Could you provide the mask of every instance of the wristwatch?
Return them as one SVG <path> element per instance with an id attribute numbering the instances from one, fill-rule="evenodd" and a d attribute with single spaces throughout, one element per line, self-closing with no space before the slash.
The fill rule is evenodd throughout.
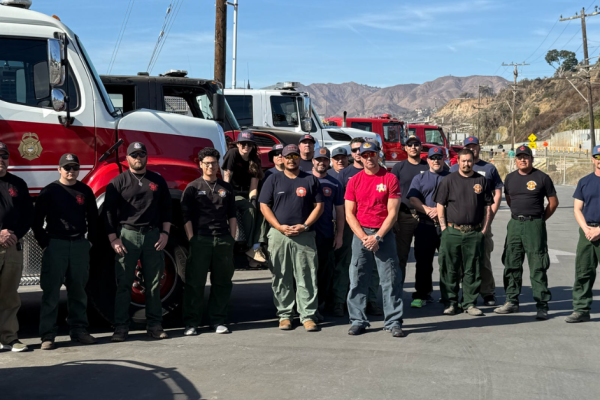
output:
<path id="1" fill-rule="evenodd" d="M 379 243 L 383 242 L 383 240 L 379 235 L 375 235 L 375 240 L 376 238 L 377 242 L 381 242 Z"/>
<path id="2" fill-rule="evenodd" d="M 307 231 L 309 230 L 309 226 L 305 224 L 303 224 L 303 226 L 306 232 Z"/>
<path id="3" fill-rule="evenodd" d="M 161 233 L 163 233 L 167 235 L 168 236 L 169 236 L 169 232 L 165 230 L 161 230 L 160 234 Z"/>

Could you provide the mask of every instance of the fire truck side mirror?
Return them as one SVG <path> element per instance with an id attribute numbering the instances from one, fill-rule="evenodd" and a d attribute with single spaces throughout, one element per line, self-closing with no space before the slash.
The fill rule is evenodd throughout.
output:
<path id="1" fill-rule="evenodd" d="M 49 81 L 51 87 L 62 86 L 65 81 L 65 69 L 64 62 L 65 56 L 63 43 L 57 39 L 48 39 L 48 59 Z"/>
<path id="2" fill-rule="evenodd" d="M 307 132 L 312 132 L 312 116 L 311 99 L 307 96 L 303 96 L 301 103 L 302 108 L 301 113 L 301 127 L 302 131 Z"/>
<path id="3" fill-rule="evenodd" d="M 57 112 L 64 111 L 66 110 L 66 96 L 65 92 L 61 89 L 53 88 L 51 94 L 51 101 L 53 109 Z"/>
<path id="4" fill-rule="evenodd" d="M 212 102 L 213 110 L 214 120 L 220 122 L 224 122 L 225 118 L 225 97 L 223 94 L 219 93 L 214 93 L 213 96 L 213 104 Z"/>

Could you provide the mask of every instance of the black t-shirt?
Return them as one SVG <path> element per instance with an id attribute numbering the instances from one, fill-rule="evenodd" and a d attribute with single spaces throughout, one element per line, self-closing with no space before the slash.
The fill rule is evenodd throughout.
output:
<path id="1" fill-rule="evenodd" d="M 479 174 L 475 173 L 469 177 L 464 177 L 458 172 L 454 172 L 445 177 L 440 183 L 434 195 L 434 201 L 439 204 L 446 206 L 446 216 L 447 222 L 462 225 L 476 225 L 484 222 L 485 215 L 485 207 L 493 204 L 493 199 L 491 189 L 488 185 L 486 178 Z"/>
<path id="2" fill-rule="evenodd" d="M 340 179 L 340 173 L 343 170 L 340 170 L 340 172 L 334 171 L 336 170 L 332 167 L 327 172 L 328 175 L 332 177 L 341 182 Z"/>
<path id="3" fill-rule="evenodd" d="M 318 179 L 314 175 L 301 171 L 298 176 L 294 179 L 287 177 L 285 173 L 272 174 L 265 182 L 259 197 L 259 202 L 266 204 L 271 208 L 280 225 L 292 225 L 303 224 L 314 209 L 314 203 L 323 203 L 321 186 Z"/>
<path id="4" fill-rule="evenodd" d="M 270 175 L 275 174 L 283 171 L 278 170 L 276 167 L 272 167 L 264 172 L 264 174 L 262 182 L 263 184 Z"/>
<path id="5" fill-rule="evenodd" d="M 236 218 L 235 197 L 232 185 L 220 179 L 213 183 L 207 182 L 201 177 L 188 184 L 181 198 L 181 207 L 183 222 L 185 224 L 191 220 L 194 234 L 206 236 L 218 236 L 227 234 L 231 231 L 228 224 L 229 218 Z"/>
<path id="6" fill-rule="evenodd" d="M 300 163 L 299 165 L 301 170 L 305 172 L 310 173 L 313 168 L 313 164 L 312 159 L 308 160 L 305 160 L 300 157 Z"/>
<path id="7" fill-rule="evenodd" d="M 106 234 L 117 233 L 118 224 L 134 227 L 150 227 L 162 229 L 163 223 L 172 221 L 171 199 L 168 187 L 163 177 L 157 173 L 147 170 L 145 175 L 136 176 L 128 170 L 115 177 L 106 188 Z"/>
<path id="8" fill-rule="evenodd" d="M 33 218 L 33 205 L 27 185 L 23 179 L 7 172 L 4 177 L 0 177 L 0 230 L 8 229 L 14 232 L 18 239 L 22 238 L 30 228 Z"/>
<path id="9" fill-rule="evenodd" d="M 361 167 L 361 169 L 357 168 L 353 165 L 350 166 L 344 169 L 339 172 L 339 179 L 338 179 L 342 184 L 344 187 L 344 191 L 347 187 L 348 183 L 351 178 L 363 170 Z"/>
<path id="10" fill-rule="evenodd" d="M 87 238 L 93 243 L 95 239 L 97 225 L 98 211 L 94 194 L 89 186 L 79 181 L 70 186 L 64 185 L 57 180 L 46 186 L 40 193 L 36 200 L 35 207 L 34 219 L 32 228 L 36 239 L 42 248 L 48 247 L 49 238 L 53 235 L 65 238 L 88 234 Z"/>
<path id="11" fill-rule="evenodd" d="M 225 170 L 231 171 L 233 175 L 230 182 L 236 191 L 244 192 L 248 192 L 250 187 L 251 179 L 257 176 L 249 171 L 250 161 L 244 160 L 240 154 L 238 148 L 228 150 L 224 157 L 222 168 Z"/>
<path id="12" fill-rule="evenodd" d="M 399 182 L 401 194 L 402 209 L 406 210 L 405 206 L 409 209 L 414 209 L 407 195 L 414 177 L 429 170 L 428 162 L 422 159 L 421 159 L 418 165 L 413 164 L 406 160 L 399 162 L 392 167 L 391 173 L 395 175 Z"/>
<path id="13" fill-rule="evenodd" d="M 504 186 L 504 191 L 506 195 L 510 196 L 511 205 L 510 205 L 512 216 L 543 216 L 544 212 L 544 201 L 545 197 L 556 196 L 556 191 L 550 176 L 534 168 L 528 175 L 521 175 L 518 170 L 508 174 L 505 179 Z"/>

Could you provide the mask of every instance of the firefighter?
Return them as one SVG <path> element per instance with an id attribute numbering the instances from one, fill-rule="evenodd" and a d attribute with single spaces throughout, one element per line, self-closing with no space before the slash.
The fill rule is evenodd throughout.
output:
<path id="1" fill-rule="evenodd" d="M 279 319 L 279 330 L 292 330 L 291 321 L 295 305 L 301 320 L 307 332 L 318 331 L 317 320 L 317 252 L 315 238 L 314 225 L 323 211 L 322 189 L 317 178 L 299 169 L 300 157 L 298 146 L 292 144 L 284 147 L 285 171 L 271 176 L 264 184 L 260 196 L 261 210 L 265 218 L 271 225 L 268 235 L 268 249 L 271 271 L 273 275 L 272 282 L 274 301 Z M 296 283 L 296 291 L 294 291 L 294 279 Z"/>
<path id="2" fill-rule="evenodd" d="M 592 160 L 594 167 L 594 172 L 580 179 L 574 194 L 574 211 L 575 217 L 580 227 L 579 232 L 579 239 L 576 252 L 575 267 L 575 280 L 573 288 L 573 313 L 564 320 L 569 323 L 590 321 L 590 312 L 593 296 L 592 289 L 595 281 L 597 266 L 600 260 L 600 144 L 592 149 Z"/>
<path id="3" fill-rule="evenodd" d="M 241 215 L 241 227 L 246 239 L 246 244 L 249 248 L 246 253 L 249 259 L 261 263 L 267 262 L 265 256 L 260 246 L 259 238 L 262 219 L 257 213 L 258 207 L 257 199 L 259 183 L 263 176 L 260 159 L 254 138 L 254 134 L 248 130 L 237 133 L 236 147 L 228 151 L 223 158 L 223 180 L 233 186 L 235 191 L 236 209 Z"/>
<path id="4" fill-rule="evenodd" d="M 474 156 L 473 171 L 485 177 L 493 195 L 494 203 L 491 208 L 493 218 L 501 205 L 503 182 L 495 166 L 480 159 L 480 153 L 481 149 L 478 138 L 471 136 L 464 139 L 464 146 L 473 152 Z M 496 305 L 495 290 L 495 282 L 492 269 L 491 254 L 494 248 L 493 235 L 490 224 L 485 232 L 485 241 L 484 245 L 485 251 L 485 255 L 483 267 L 481 271 L 481 283 L 480 294 L 483 299 L 484 305 L 488 306 L 492 306 Z M 456 164 L 451 167 L 450 172 L 455 172 L 459 170 L 459 165 Z"/>
<path id="5" fill-rule="evenodd" d="M 312 171 L 313 165 L 312 160 L 314 156 L 315 150 L 315 146 L 316 142 L 313 136 L 309 134 L 304 134 L 300 139 L 298 146 L 300 153 L 300 170 L 310 173 Z"/>
<path id="6" fill-rule="evenodd" d="M 339 181 L 340 178 L 339 175 L 342 170 L 348 167 L 349 164 L 348 159 L 348 155 L 347 150 L 343 147 L 336 147 L 331 153 L 331 159 L 330 161 L 332 168 L 328 170 L 328 174 L 332 176 Z"/>
<path id="7" fill-rule="evenodd" d="M 415 231 L 415 238 L 414 253 L 416 261 L 415 288 L 412 298 L 411 307 L 420 308 L 433 301 L 431 294 L 433 290 L 432 276 L 434 256 L 440 245 L 440 239 L 439 235 L 441 232 L 437 215 L 437 205 L 433 200 L 433 196 L 440 183 L 450 173 L 444 169 L 443 152 L 440 147 L 433 147 L 429 150 L 427 161 L 430 170 L 415 176 L 406 195 L 409 199 L 411 204 L 418 213 L 419 223 Z"/>
<path id="8" fill-rule="evenodd" d="M 0 143 L 0 278 L 0 349 L 16 352 L 28 351 L 28 347 L 17 339 L 19 327 L 17 315 L 21 302 L 18 290 L 22 274 L 23 266 L 22 238 L 30 228 L 33 217 L 33 207 L 28 188 L 24 180 L 8 172 L 10 152 L 4 143 Z"/>
<path id="9" fill-rule="evenodd" d="M 208 272 L 211 272 L 211 285 L 208 308 L 210 326 L 218 334 L 229 333 L 229 329 L 225 324 L 232 287 L 232 279 L 234 272 L 233 249 L 237 226 L 234 191 L 232 186 L 217 177 L 220 154 L 215 148 L 203 148 L 198 155 L 202 176 L 187 185 L 181 199 L 181 206 L 185 232 L 190 244 L 185 273 L 186 277 L 184 295 L 184 318 L 185 326 L 184 335 L 189 336 L 196 335 L 198 326 L 202 320 L 204 293 Z"/>
<path id="10" fill-rule="evenodd" d="M 420 140 L 416 135 L 412 135 L 406 140 L 405 149 L 408 156 L 407 160 L 401 161 L 394 165 L 391 171 L 398 179 L 402 196 L 397 222 L 394 227 L 394 231 L 400 266 L 404 280 L 406 273 L 406 268 L 412 240 L 419 223 L 417 212 L 411 203 L 407 195 L 412 182 L 413 178 L 425 172 L 430 168 L 427 161 L 421 158 L 422 145 Z"/>
<path id="11" fill-rule="evenodd" d="M 67 289 L 68 307 L 68 321 L 71 340 L 86 344 L 93 344 L 98 341 L 88 333 L 87 300 L 85 289 L 89 275 L 90 249 L 96 238 L 98 211 L 95 195 L 89 186 L 77 180 L 80 166 L 79 159 L 75 154 L 67 153 L 60 157 L 58 170 L 60 178 L 46 186 L 40 193 L 36 201 L 34 219 L 32 228 L 36 239 L 43 250 L 40 284 L 43 291 L 40 313 L 39 333 L 42 341 L 41 350 L 50 350 L 55 348 L 55 339 L 58 330 L 57 321 L 61 287 L 64 282 Z"/>
<path id="12" fill-rule="evenodd" d="M 518 312 L 519 308 L 519 298 L 522 286 L 523 262 L 526 255 L 528 261 L 533 295 L 537 308 L 536 320 L 548 320 L 548 303 L 551 299 L 551 293 L 548 287 L 547 271 L 550 266 L 547 243 L 546 221 L 553 215 L 559 203 L 554 185 L 550 177 L 546 174 L 533 167 L 533 156 L 530 148 L 526 146 L 519 146 L 516 151 L 516 165 L 518 170 L 507 175 L 504 184 L 504 189 L 506 201 L 511 211 L 511 219 L 508 223 L 507 232 L 502 260 L 505 267 L 504 274 L 504 285 L 506 296 L 506 301 L 504 305 L 495 309 L 494 313 L 503 314 Z M 544 208 L 544 199 L 548 198 L 548 206 Z"/>
<path id="13" fill-rule="evenodd" d="M 478 298 L 481 283 L 480 272 L 483 262 L 485 233 L 489 226 L 494 215 L 491 210 L 493 200 L 490 189 L 487 185 L 487 179 L 473 170 L 474 158 L 473 152 L 468 149 L 463 149 L 458 154 L 459 171 L 450 174 L 443 179 L 434 195 L 434 200 L 437 204 L 437 214 L 442 232 L 438 259 L 440 271 L 440 286 L 442 298 L 445 308 L 443 315 L 454 315 L 458 313 L 461 306 L 471 316 L 482 316 L 483 312 L 475 306 Z M 462 280 L 463 300 L 462 305 L 458 305 L 458 293 Z"/>
<path id="14" fill-rule="evenodd" d="M 285 169 L 284 159 L 282 153 L 284 145 L 282 144 L 275 144 L 269 152 L 268 155 L 269 160 L 275 165 L 271 168 L 264 172 L 263 178 L 259 186 L 259 191 L 262 190 L 262 186 L 269 176 L 276 173 L 284 171 Z M 269 224 L 264 217 L 260 217 L 260 229 L 259 242 L 266 247 L 268 243 L 267 235 L 270 228 Z M 262 264 L 254 260 L 250 260 L 249 265 L 251 267 L 258 267 Z"/>
<path id="15" fill-rule="evenodd" d="M 372 272 L 375 268 L 378 269 L 382 289 L 384 309 L 384 329 L 391 332 L 393 337 L 403 337 L 402 324 L 403 307 L 402 294 L 402 272 L 399 266 L 393 229 L 400 203 L 400 190 L 397 178 L 379 166 L 379 149 L 376 143 L 366 142 L 360 146 L 360 154 L 364 169 L 350 180 L 345 195 L 346 218 L 354 234 L 352 242 L 352 260 L 350 264 L 350 290 L 348 296 L 348 307 L 351 324 L 348 335 L 359 335 L 364 333 L 369 324 L 366 314 L 367 298 Z"/>
<path id="16" fill-rule="evenodd" d="M 109 184 L 106 191 L 106 229 L 111 246 L 116 254 L 116 273 L 117 287 L 115 303 L 114 333 L 111 340 L 115 342 L 121 342 L 127 339 L 130 321 L 129 308 L 131 300 L 131 292 L 139 259 L 141 263 L 142 284 L 145 289 L 147 330 L 148 335 L 155 339 L 164 339 L 169 337 L 162 327 L 162 310 L 160 294 L 160 278 L 164 271 L 164 250 L 168 242 L 172 218 L 171 199 L 166 181 L 161 175 L 146 168 L 148 160 L 146 146 L 140 142 L 132 142 L 127 149 L 128 170 L 115 177 Z"/>

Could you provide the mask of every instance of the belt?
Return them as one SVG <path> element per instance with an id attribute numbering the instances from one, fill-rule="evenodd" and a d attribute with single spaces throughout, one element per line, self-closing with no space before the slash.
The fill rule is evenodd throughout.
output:
<path id="1" fill-rule="evenodd" d="M 461 233 L 468 233 L 476 230 L 482 228 L 483 224 L 471 225 L 459 225 L 452 223 L 448 223 L 448 226 L 453 227 L 453 228 L 461 231 Z"/>
<path id="2" fill-rule="evenodd" d="M 538 219 L 542 219 L 542 216 L 539 215 L 535 216 L 525 216 L 521 215 L 515 216 L 517 215 L 511 215 L 512 219 L 517 220 L 521 222 L 528 221 L 530 221 Z"/>
<path id="3" fill-rule="evenodd" d="M 72 236 L 67 235 L 55 234 L 49 234 L 49 236 L 51 239 L 55 239 L 71 241 L 75 241 L 80 240 L 85 238 L 85 236 L 84 234 L 80 234 Z"/>
<path id="4" fill-rule="evenodd" d="M 599 227 L 600 225 L 599 223 L 587 223 L 587 226 L 590 227 Z"/>
<path id="5" fill-rule="evenodd" d="M 123 228 L 133 231 L 138 232 L 143 234 L 151 231 L 158 228 L 156 228 L 151 226 L 143 226 L 137 227 L 129 225 L 123 225 Z"/>

